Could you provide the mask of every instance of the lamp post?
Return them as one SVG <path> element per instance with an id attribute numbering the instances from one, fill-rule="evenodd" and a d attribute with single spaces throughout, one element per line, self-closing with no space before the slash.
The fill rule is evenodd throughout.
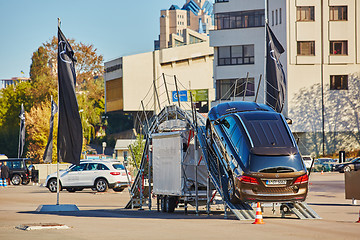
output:
<path id="1" fill-rule="evenodd" d="M 106 155 L 104 153 L 106 146 L 106 142 L 104 142 L 102 143 L 103 151 L 103 155 Z"/>

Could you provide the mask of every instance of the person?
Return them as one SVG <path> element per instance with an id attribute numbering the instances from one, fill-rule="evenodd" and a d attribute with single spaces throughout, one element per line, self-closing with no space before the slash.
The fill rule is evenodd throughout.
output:
<path id="1" fill-rule="evenodd" d="M 2 179 L 3 187 L 6 187 L 7 185 L 8 180 L 9 176 L 9 169 L 7 165 L 6 166 L 6 162 L 5 162 L 1 165 L 1 169 L 0 178 Z"/>

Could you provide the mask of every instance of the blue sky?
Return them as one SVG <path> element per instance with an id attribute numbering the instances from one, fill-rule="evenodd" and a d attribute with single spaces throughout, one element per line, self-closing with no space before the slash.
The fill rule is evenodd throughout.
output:
<path id="1" fill-rule="evenodd" d="M 183 0 L 106 0 L 99 1 L 88 0 L 0 0 L 0 79 L 8 79 L 14 77 L 28 77 L 33 52 L 37 50 L 39 46 L 48 41 L 57 34 L 57 17 L 61 18 L 61 28 L 67 38 L 71 38 L 87 44 L 93 44 L 99 54 L 103 55 L 106 61 L 122 56 L 151 51 L 153 50 L 153 41 L 158 38 L 160 30 L 159 22 L 160 10 L 168 9 L 173 3 L 181 7 L 187 1 Z"/>

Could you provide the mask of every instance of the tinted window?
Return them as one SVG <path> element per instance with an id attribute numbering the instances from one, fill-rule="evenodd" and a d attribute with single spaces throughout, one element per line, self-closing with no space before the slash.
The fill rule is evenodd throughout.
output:
<path id="1" fill-rule="evenodd" d="M 98 164 L 99 163 L 89 163 L 87 167 L 87 170 L 92 171 L 97 170 Z"/>
<path id="2" fill-rule="evenodd" d="M 247 129 L 255 147 L 293 147 L 292 141 L 289 133 L 284 123 L 279 114 L 262 112 L 260 113 L 250 113 L 242 114 L 241 117 Z"/>
<path id="3" fill-rule="evenodd" d="M 113 164 L 113 167 L 118 170 L 124 170 L 125 169 L 123 165 L 121 164 Z"/>
<path id="4" fill-rule="evenodd" d="M 20 169 L 24 168 L 24 165 L 22 161 L 9 161 L 8 160 L 7 165 L 9 168 L 10 169 Z"/>
<path id="5" fill-rule="evenodd" d="M 109 170 L 109 168 L 103 164 L 98 164 L 97 169 L 98 170 Z"/>
<path id="6" fill-rule="evenodd" d="M 250 171 L 255 172 L 273 173 L 277 173 L 294 172 L 304 170 L 303 167 L 302 161 L 299 155 L 297 154 L 292 158 L 289 156 L 265 156 L 267 157 L 254 155 L 251 156 L 250 165 Z"/>
<path id="7" fill-rule="evenodd" d="M 85 169 L 86 165 L 87 164 L 81 164 L 79 165 L 78 165 L 72 168 L 71 170 L 74 171 L 83 171 Z"/>

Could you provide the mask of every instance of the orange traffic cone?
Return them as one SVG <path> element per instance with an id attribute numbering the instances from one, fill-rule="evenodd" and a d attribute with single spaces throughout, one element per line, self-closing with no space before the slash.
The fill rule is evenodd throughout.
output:
<path id="1" fill-rule="evenodd" d="M 321 174 L 323 174 L 323 170 L 322 169 Z"/>
<path id="2" fill-rule="evenodd" d="M 360 223 L 360 210 L 359 211 L 359 220 L 357 221 L 356 222 L 356 223 Z"/>
<path id="3" fill-rule="evenodd" d="M 256 218 L 254 222 L 252 223 L 255 224 L 266 224 L 263 221 L 262 213 L 261 208 L 260 202 L 257 202 L 256 214 Z"/>

